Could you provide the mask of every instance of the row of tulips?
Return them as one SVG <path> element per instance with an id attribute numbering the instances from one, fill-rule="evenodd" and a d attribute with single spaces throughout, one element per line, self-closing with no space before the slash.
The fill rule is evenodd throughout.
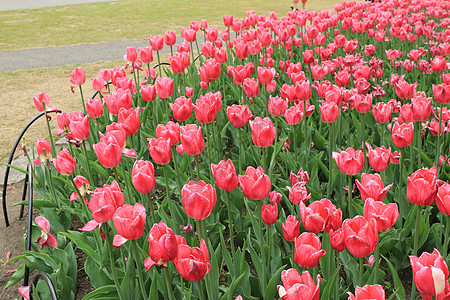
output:
<path id="1" fill-rule="evenodd" d="M 97 95 L 85 101 L 82 90 L 87 78 L 81 67 L 72 72 L 70 82 L 79 89 L 83 111 L 57 114 L 58 135 L 64 135 L 70 146 L 57 152 L 47 112 L 47 125 L 50 141 L 38 139 L 35 154 L 26 153 L 35 164 L 40 213 L 36 220 L 40 247 L 15 258 L 25 260 L 7 286 L 21 278 L 25 266 L 46 271 L 56 281 L 59 295 L 66 300 L 74 297 L 73 267 L 62 267 L 74 263 L 76 246 L 87 254 L 85 270 L 94 289 L 85 299 L 290 299 L 355 299 L 416 298 L 416 287 L 423 299 L 450 299 L 449 273 L 450 195 L 447 155 L 441 150 L 449 146 L 450 114 L 446 106 L 450 101 L 449 57 L 450 53 L 449 2 L 388 0 L 381 3 L 344 2 L 331 11 L 294 11 L 283 17 L 258 15 L 250 10 L 242 20 L 226 14 L 223 19 L 225 29 L 209 28 L 206 20 L 192 22 L 180 32 L 185 41 L 175 47 L 175 32 L 149 37 L 149 47 L 125 49 L 126 66 L 100 70 L 99 77 L 90 79 Z M 169 67 L 150 68 L 155 52 L 158 64 L 164 43 L 170 47 Z M 37 111 L 53 111 L 48 96 L 44 92 L 33 98 Z M 413 270 L 412 287 L 404 286 L 407 270 Z M 71 228 L 73 218 L 79 218 L 84 226 Z M 383 287 L 389 272 L 391 288 Z M 196 63 L 195 50 L 203 54 Z"/>

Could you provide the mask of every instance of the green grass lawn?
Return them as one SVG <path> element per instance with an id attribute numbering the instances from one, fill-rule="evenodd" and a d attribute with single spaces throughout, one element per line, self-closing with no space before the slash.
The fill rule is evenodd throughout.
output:
<path id="1" fill-rule="evenodd" d="M 182 1 L 170 0 L 125 0 L 109 2 L 64 6 L 26 10 L 0 12 L 0 51 L 4 51 L 55 46 L 123 40 L 145 39 L 151 35 L 162 34 L 169 30 L 175 30 L 179 36 L 182 27 L 188 27 L 191 20 L 207 19 L 209 26 L 215 26 L 221 29 L 223 28 L 222 16 L 227 13 L 240 18 L 246 15 L 247 11 L 253 9 L 259 14 L 267 14 L 273 10 L 281 17 L 286 15 L 291 4 L 290 0 L 275 1 L 271 0 L 186 0 Z M 341 2 L 336 0 L 310 0 L 305 8 L 318 10 L 333 9 L 334 4 Z"/>

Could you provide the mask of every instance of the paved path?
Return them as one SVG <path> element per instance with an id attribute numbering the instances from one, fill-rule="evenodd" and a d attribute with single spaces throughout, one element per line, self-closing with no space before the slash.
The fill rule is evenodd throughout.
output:
<path id="1" fill-rule="evenodd" d="M 28 50 L 8 51 L 0 52 L 0 72 L 20 70 L 35 68 L 54 67 L 66 65 L 90 63 L 94 62 L 118 60 L 123 59 L 127 47 L 134 46 L 137 48 L 142 47 L 149 46 L 148 40 L 132 40 L 128 41 L 106 42 L 105 43 L 89 44 L 74 45 L 58 47 L 29 49 Z M 165 46 L 160 54 L 165 54 L 170 53 L 170 48 Z M 182 37 L 177 37 L 177 44 L 183 41 Z"/>
<path id="2" fill-rule="evenodd" d="M 99 2 L 110 2 L 113 0 L 0 0 L 0 11 L 20 10 L 27 9 L 32 9 L 45 7 L 60 6 L 78 4 L 92 3 Z"/>

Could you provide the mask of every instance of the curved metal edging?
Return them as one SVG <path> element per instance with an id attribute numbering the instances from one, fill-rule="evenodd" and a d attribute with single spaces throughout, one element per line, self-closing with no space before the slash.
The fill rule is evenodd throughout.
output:
<path id="1" fill-rule="evenodd" d="M 25 127 L 17 139 L 14 145 L 10 154 L 6 168 L 5 174 L 4 185 L 3 183 L 2 203 L 3 211 L 6 227 L 8 227 L 9 223 L 6 204 L 6 194 L 8 181 L 10 170 L 10 165 L 13 159 L 16 150 L 21 140 L 28 129 L 34 122 L 47 113 L 55 112 L 56 113 L 61 113 L 61 110 L 54 110 L 56 111 L 52 111 L 42 112 L 31 120 Z"/>
<path id="2" fill-rule="evenodd" d="M 30 251 L 31 247 L 32 231 L 33 209 L 33 171 L 32 166 L 29 162 L 28 167 L 28 201 L 28 213 L 27 232 L 26 243 L 25 247 L 26 251 Z M 29 269 L 27 265 L 25 265 L 24 276 L 24 286 L 28 286 L 29 284 Z"/>
<path id="3" fill-rule="evenodd" d="M 33 285 L 34 286 L 38 283 L 40 277 L 44 278 L 43 279 L 46 283 L 50 292 L 51 298 L 51 300 L 58 300 L 54 286 L 51 280 L 47 274 L 42 272 L 39 272 L 37 276 L 34 278 L 33 283 L 33 284 L 30 288 L 30 300 L 31 298 Z"/>

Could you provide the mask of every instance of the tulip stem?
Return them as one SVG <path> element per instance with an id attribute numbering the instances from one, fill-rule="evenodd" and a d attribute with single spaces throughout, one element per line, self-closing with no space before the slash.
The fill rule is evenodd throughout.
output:
<path id="1" fill-rule="evenodd" d="M 373 270 L 375 271 L 374 278 L 374 284 L 377 284 L 378 278 L 378 271 L 380 255 L 380 247 L 378 243 L 377 245 L 374 252 L 374 256 L 375 260 L 374 262 L 374 266 Z"/>
<path id="2" fill-rule="evenodd" d="M 83 107 L 84 115 L 87 115 L 87 112 L 84 99 L 83 93 L 81 85 L 79 85 L 80 94 L 82 102 Z"/>
<path id="3" fill-rule="evenodd" d="M 88 174 L 89 180 L 90 183 L 93 184 L 92 175 L 91 176 L 90 165 L 89 160 L 86 147 L 85 142 L 84 140 L 82 143 L 82 147 L 85 155 L 86 161 L 86 166 Z"/>
<path id="4" fill-rule="evenodd" d="M 160 55 L 158 50 L 157 53 L 158 65 L 160 76 L 161 77 L 162 77 L 162 73 L 160 59 Z"/>
<path id="5" fill-rule="evenodd" d="M 272 247 L 272 234 L 271 225 L 268 225 L 267 228 L 267 235 L 268 237 L 267 242 L 268 240 L 267 244 L 269 248 L 268 259 L 269 264 L 267 268 L 270 275 L 271 273 L 271 266 L 270 261 L 271 263 Z"/>
<path id="6" fill-rule="evenodd" d="M 234 260 L 235 253 L 234 250 L 234 239 L 233 224 L 231 212 L 231 207 L 230 192 L 228 191 L 226 191 L 227 199 L 227 207 L 228 215 L 230 240 L 230 244 L 231 252 L 233 260 Z"/>
<path id="7" fill-rule="evenodd" d="M 122 157 L 121 162 L 120 162 L 123 175 L 123 179 L 126 191 L 129 200 L 130 202 L 133 198 L 128 184 L 127 177 L 125 171 L 124 161 L 124 157 Z"/>
<path id="8" fill-rule="evenodd" d="M 137 247 L 138 248 L 136 241 L 137 240 L 131 240 L 132 248 L 133 255 L 136 266 L 138 278 L 139 283 L 142 295 L 144 299 L 148 299 L 148 296 L 146 291 L 144 287 L 144 283 L 142 273 L 141 266 L 140 268 L 141 264 L 139 261 L 138 251 Z"/>
<path id="9" fill-rule="evenodd" d="M 364 152 L 364 147 L 365 131 L 365 113 L 362 113 L 362 117 L 361 126 L 362 130 L 361 131 L 361 142 L 363 149 Z M 365 158 L 365 155 L 364 156 Z"/>
<path id="10" fill-rule="evenodd" d="M 359 276 L 359 286 L 362 287 L 364 286 L 364 282 L 362 281 L 364 281 L 363 277 L 364 273 L 364 258 L 362 257 L 360 258 L 359 259 L 359 265 L 360 269 Z"/>
<path id="11" fill-rule="evenodd" d="M 418 247 L 418 241 L 420 233 L 420 224 L 421 210 L 422 206 L 418 205 L 417 206 L 416 225 L 415 231 L 414 242 L 413 255 L 415 256 L 417 255 Z"/>
<path id="12" fill-rule="evenodd" d="M 147 195 L 149 202 L 149 206 L 152 218 L 153 223 L 156 223 L 155 213 L 154 210 L 154 205 L 152 197 L 151 199 L 151 194 L 149 193 L 145 194 Z"/>
<path id="13" fill-rule="evenodd" d="M 176 176 L 177 183 L 177 187 L 180 191 L 181 189 L 181 183 L 179 167 L 177 162 L 176 155 L 177 151 L 176 153 L 175 147 L 172 147 L 172 154 L 174 165 Z"/>
<path id="14" fill-rule="evenodd" d="M 439 160 L 441 152 L 440 138 L 441 134 L 442 112 L 443 109 L 442 104 L 439 104 L 440 109 L 439 116 L 439 122 L 437 138 L 436 147 L 437 151 L 436 154 L 436 158 L 437 176 L 437 180 L 439 177 L 439 170 L 440 172 L 439 165 Z"/>
<path id="15" fill-rule="evenodd" d="M 108 252 L 109 252 L 111 270 L 113 275 L 113 280 L 120 300 L 124 299 L 122 294 L 121 292 L 121 288 L 119 284 L 117 275 L 116 271 L 115 262 L 112 245 L 112 242 L 113 238 L 112 238 L 110 230 L 107 223 L 104 223 L 104 232 L 106 233 L 107 239 Z"/>
<path id="16" fill-rule="evenodd" d="M 241 134 L 242 128 L 238 128 L 239 144 L 240 144 L 239 147 L 238 152 L 239 150 L 239 174 L 242 174 L 242 170 L 241 163 L 242 159 L 241 158 L 241 152 L 243 145 L 242 138 Z"/>
<path id="17" fill-rule="evenodd" d="M 258 200 L 256 212 L 256 217 L 258 220 L 258 237 L 260 249 L 260 255 L 262 259 L 262 273 L 260 278 L 259 279 L 261 291 L 263 293 L 266 286 L 265 279 L 265 275 L 266 265 L 263 236 L 262 228 L 262 219 L 261 215 L 262 211 L 262 200 Z M 261 274 L 258 274 L 258 278 L 259 276 Z"/>
<path id="18" fill-rule="evenodd" d="M 332 181 L 333 178 L 332 175 L 333 161 L 332 156 L 333 148 L 335 141 L 334 142 L 335 137 L 334 126 L 334 122 L 332 123 L 330 123 L 330 130 L 329 141 L 330 139 L 329 148 L 329 153 L 328 157 L 329 163 L 329 173 L 327 191 L 327 195 L 329 199 L 331 197 Z"/>
<path id="19" fill-rule="evenodd" d="M 415 256 L 417 256 L 418 248 L 418 242 L 420 231 L 420 224 L 421 210 L 422 206 L 418 205 L 417 204 L 416 221 L 415 233 L 414 237 L 413 254 Z M 412 279 L 411 298 L 411 300 L 415 300 L 416 290 L 414 279 L 414 276 Z"/>
<path id="20" fill-rule="evenodd" d="M 348 204 L 349 206 L 348 208 L 349 216 L 347 217 L 351 218 L 353 217 L 353 213 L 352 198 L 352 192 L 353 184 L 352 175 L 349 175 L 348 178 L 348 194 L 349 200 Z"/>
<path id="21" fill-rule="evenodd" d="M 167 165 L 164 165 L 164 173 L 166 188 L 166 194 L 168 206 L 171 213 L 171 215 L 175 213 L 175 211 L 172 206 L 172 202 L 170 193 L 170 189 L 168 181 L 168 174 Z"/>
<path id="22" fill-rule="evenodd" d="M 164 277 L 166 282 L 166 286 L 168 294 L 170 300 L 175 300 L 170 279 L 170 275 L 168 269 L 169 268 L 164 268 Z"/>
<path id="23" fill-rule="evenodd" d="M 421 160 L 422 144 L 422 139 L 421 130 L 420 126 L 417 126 L 418 130 L 418 168 L 421 168 L 422 163 Z"/>
<path id="24" fill-rule="evenodd" d="M 49 121 L 49 116 L 47 114 L 47 109 L 44 102 L 42 102 L 44 107 L 45 114 L 47 127 L 49 134 L 50 141 L 52 152 L 52 157 L 55 158 L 56 156 L 56 150 L 52 134 Z"/>
<path id="25" fill-rule="evenodd" d="M 448 250 L 448 246 L 450 238 L 450 215 L 447 215 L 447 224 L 444 237 L 444 243 L 443 252 L 442 250 L 443 255 L 442 255 L 445 261 L 447 258 Z"/>
<path id="26" fill-rule="evenodd" d="M 195 157 L 197 172 L 197 181 L 201 180 L 200 179 L 200 175 L 199 160 L 199 155 L 196 155 Z"/>
<path id="27" fill-rule="evenodd" d="M 399 224 L 399 228 L 402 228 L 403 224 L 403 217 L 405 212 L 403 210 L 404 205 L 402 205 L 403 199 L 402 191 L 403 185 L 403 166 L 404 162 L 403 161 L 404 157 L 404 153 L 403 149 L 405 148 L 401 148 L 401 153 L 399 161 L 399 169 L 400 167 L 399 174 L 398 195 L 397 200 L 399 204 L 400 216 L 399 218 L 398 218 L 400 222 Z"/>

